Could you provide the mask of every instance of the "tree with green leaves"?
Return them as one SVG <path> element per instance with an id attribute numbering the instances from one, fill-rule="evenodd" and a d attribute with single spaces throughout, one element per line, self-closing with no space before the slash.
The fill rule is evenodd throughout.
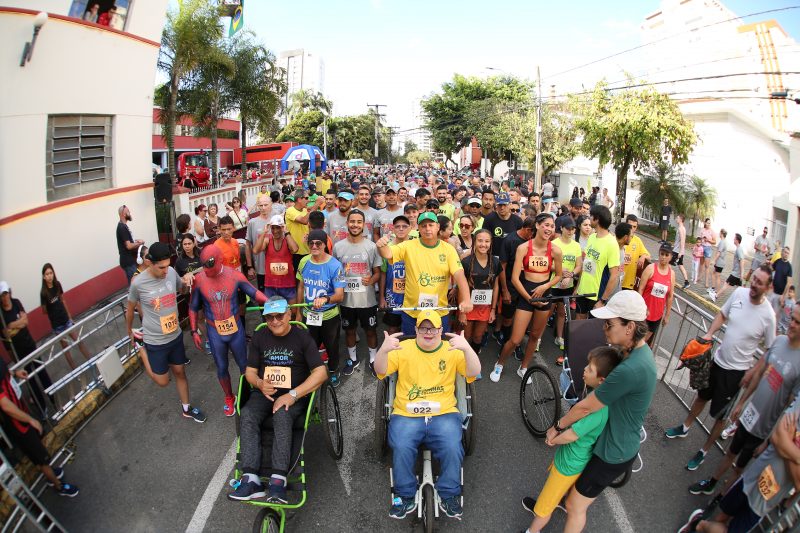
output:
<path id="1" fill-rule="evenodd" d="M 542 165 L 542 175 L 545 176 L 559 169 L 574 158 L 578 154 L 577 130 L 570 115 L 557 107 L 550 105 L 544 105 L 542 109 L 542 134 L 541 143 Z M 524 106 L 521 110 L 505 115 L 500 119 L 506 122 L 511 133 L 511 149 L 515 155 L 527 164 L 528 168 L 534 169 L 536 165 L 536 143 L 537 111 L 534 103 L 531 99 L 530 105 Z"/>
<path id="2" fill-rule="evenodd" d="M 411 152 L 416 151 L 418 148 L 416 144 L 413 140 L 407 138 L 404 142 L 404 148 L 403 153 L 407 155 Z"/>
<path id="3" fill-rule="evenodd" d="M 432 156 L 430 152 L 418 150 L 414 150 L 405 155 L 409 164 L 419 164 L 432 161 Z"/>
<path id="4" fill-rule="evenodd" d="M 635 88 L 616 91 L 608 89 L 605 82 L 599 82 L 589 96 L 572 98 L 572 108 L 576 117 L 575 123 L 582 137 L 581 150 L 588 157 L 598 159 L 601 167 L 610 163 L 617 173 L 617 199 L 615 207 L 617 219 L 621 220 L 625 214 L 627 182 L 628 173 L 663 160 L 673 165 L 679 165 L 687 163 L 697 139 L 692 123 L 683 117 L 676 103 L 671 100 L 668 95 L 660 93 L 652 87 Z"/>
<path id="5" fill-rule="evenodd" d="M 297 115 L 310 111 L 319 111 L 328 117 L 332 111 L 333 103 L 329 100 L 325 99 L 322 93 L 308 89 L 300 89 L 290 95 L 290 102 L 288 112 L 290 122 Z"/>
<path id="6" fill-rule="evenodd" d="M 307 144 L 319 146 L 322 142 L 322 133 L 318 130 L 323 121 L 323 114 L 319 111 L 315 110 L 301 113 L 295 116 L 284 128 L 278 135 L 276 139 L 279 142 L 283 142 L 292 141 L 301 144 Z"/>
<path id="7" fill-rule="evenodd" d="M 351 159 L 360 158 L 370 163 L 374 162 L 375 126 L 375 113 L 373 109 L 367 113 L 353 116 L 335 117 L 328 121 L 328 130 L 335 135 L 335 150 L 337 157 Z M 379 132 L 379 150 L 382 155 L 388 153 L 388 129 L 380 125 Z"/>
<path id="8" fill-rule="evenodd" d="M 637 173 L 640 178 L 638 186 L 639 192 L 637 200 L 639 204 L 647 209 L 656 216 L 660 215 L 664 199 L 667 198 L 676 213 L 686 214 L 686 206 L 685 177 L 681 169 L 661 160 Z"/>
<path id="9" fill-rule="evenodd" d="M 222 36 L 222 27 L 220 23 L 220 6 L 207 0 L 185 0 L 178 5 L 178 10 L 168 12 L 166 25 L 162 34 L 158 63 L 158 68 L 168 76 L 169 80 L 160 94 L 162 107 L 161 118 L 163 133 L 168 149 L 168 167 L 171 177 L 175 177 L 174 133 L 178 117 L 178 93 L 192 72 L 206 59 Z"/>
<path id="10" fill-rule="evenodd" d="M 717 201 L 717 191 L 704 179 L 697 176 L 692 176 L 687 182 L 685 190 L 685 204 L 686 214 L 691 217 L 692 221 L 691 235 L 695 234 L 697 221 L 709 217 L 713 217 Z"/>

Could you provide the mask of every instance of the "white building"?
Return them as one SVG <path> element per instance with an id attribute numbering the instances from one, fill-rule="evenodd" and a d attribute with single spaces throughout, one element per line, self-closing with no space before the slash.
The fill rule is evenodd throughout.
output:
<path id="1" fill-rule="evenodd" d="M 11 0 L 0 11 L 0 56 L 3 66 L 3 97 L 0 101 L 0 279 L 6 280 L 28 311 L 34 336 L 41 336 L 46 320 L 42 312 L 30 312 L 38 307 L 42 264 L 51 262 L 66 292 L 71 313 L 78 313 L 127 284 L 119 265 L 115 233 L 120 205 L 129 205 L 133 218 L 131 225 L 133 236 L 152 243 L 157 237 L 151 167 L 151 141 L 154 79 L 167 0 L 119 1 L 124 6 L 107 26 L 82 19 L 87 1 Z M 24 45 L 31 40 L 36 14 L 44 10 L 49 16 L 39 33 L 30 61 L 20 66 Z M 114 2 L 90 2 L 99 4 L 101 16 Z"/>
<path id="2" fill-rule="evenodd" d="M 312 91 L 325 94 L 324 86 L 325 74 L 324 62 L 321 57 L 304 49 L 282 51 L 279 55 L 278 66 L 285 69 L 287 78 L 286 108 L 288 109 L 291 95 L 300 90 Z M 284 115 L 284 124 L 287 119 Z"/>
<path id="3" fill-rule="evenodd" d="M 424 128 L 426 120 L 422 106 L 422 98 L 413 99 L 412 106 L 412 130 L 407 137 L 415 143 L 419 150 L 423 151 L 432 152 L 432 141 L 430 132 Z"/>

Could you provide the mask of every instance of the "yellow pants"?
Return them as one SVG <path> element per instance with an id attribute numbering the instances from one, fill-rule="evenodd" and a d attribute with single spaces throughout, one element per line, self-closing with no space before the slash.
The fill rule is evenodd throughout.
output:
<path id="1" fill-rule="evenodd" d="M 548 469 L 549 474 L 544 486 L 537 499 L 534 509 L 534 514 L 539 517 L 544 517 L 551 514 L 562 499 L 579 478 L 580 474 L 572 475 L 568 476 L 560 473 L 552 462 Z"/>

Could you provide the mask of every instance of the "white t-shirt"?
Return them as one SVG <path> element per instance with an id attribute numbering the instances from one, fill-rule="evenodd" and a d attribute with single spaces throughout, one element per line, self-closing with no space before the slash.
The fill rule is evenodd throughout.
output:
<path id="1" fill-rule="evenodd" d="M 757 348 L 762 340 L 767 347 L 772 345 L 775 338 L 776 320 L 775 314 L 769 302 L 766 298 L 758 305 L 752 305 L 749 295 L 750 288 L 741 287 L 736 289 L 722 307 L 721 311 L 727 319 L 727 327 L 721 344 L 715 353 L 714 360 L 720 367 L 730 370 L 747 370 L 752 367 Z"/>
<path id="2" fill-rule="evenodd" d="M 547 182 L 542 185 L 542 191 L 543 197 L 552 197 L 554 189 L 553 183 Z"/>

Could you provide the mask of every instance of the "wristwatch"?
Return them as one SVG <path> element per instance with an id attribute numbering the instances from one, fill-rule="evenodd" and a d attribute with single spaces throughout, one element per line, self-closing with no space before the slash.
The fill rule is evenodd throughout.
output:
<path id="1" fill-rule="evenodd" d="M 554 427 L 556 430 L 556 431 L 560 433 L 564 431 L 564 429 L 560 427 L 560 419 L 555 422 Z"/>
<path id="2" fill-rule="evenodd" d="M 608 303 L 608 299 L 606 298 L 601 298 L 601 301 L 604 305 Z"/>
<path id="3" fill-rule="evenodd" d="M 297 391 L 294 389 L 290 389 L 288 392 L 288 393 L 293 399 L 297 400 Z"/>

